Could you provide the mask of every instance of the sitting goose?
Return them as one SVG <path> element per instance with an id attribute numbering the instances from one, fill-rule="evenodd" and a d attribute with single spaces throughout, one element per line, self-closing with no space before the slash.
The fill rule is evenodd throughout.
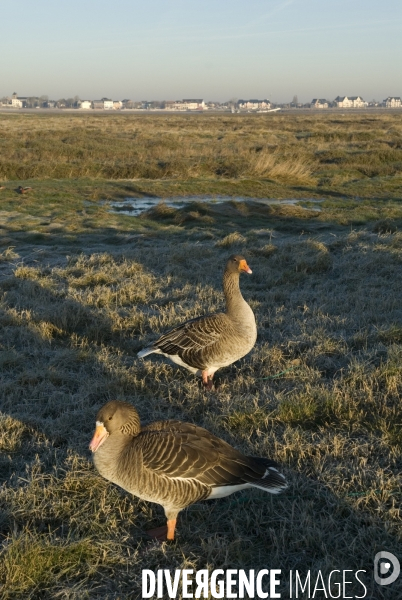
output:
<path id="1" fill-rule="evenodd" d="M 89 447 L 93 454 L 94 464 L 101 475 L 141 499 L 162 504 L 167 520 L 167 539 L 173 541 L 177 515 L 184 508 L 202 499 L 220 498 L 246 488 L 255 487 L 274 494 L 279 493 L 287 487 L 285 478 L 277 469 L 278 464 L 270 459 L 246 456 L 206 430 L 195 425 L 174 420 L 156 422 L 141 428 L 139 416 L 132 404 L 120 401 L 110 401 L 99 410 L 96 419 L 96 429 Z M 150 533 L 160 539 L 166 539 L 166 526 Z"/>
<path id="2" fill-rule="evenodd" d="M 209 389 L 213 388 L 212 380 L 214 373 L 220 368 L 231 364 L 249 353 L 255 344 L 257 335 L 255 318 L 252 310 L 242 296 L 239 285 L 240 272 L 252 273 L 244 257 L 239 255 L 232 255 L 227 262 L 223 277 L 223 289 L 226 302 L 226 312 L 208 315 L 189 320 L 182 324 L 173 328 L 163 335 L 150 346 L 138 352 L 138 356 L 142 358 L 152 353 L 158 353 L 167 357 L 175 363 L 202 377 L 203 384 Z"/>
<path id="3" fill-rule="evenodd" d="M 32 190 L 32 187 L 27 187 L 29 186 L 24 187 L 20 185 L 16 190 L 18 193 L 23 194 L 24 194 Z"/>

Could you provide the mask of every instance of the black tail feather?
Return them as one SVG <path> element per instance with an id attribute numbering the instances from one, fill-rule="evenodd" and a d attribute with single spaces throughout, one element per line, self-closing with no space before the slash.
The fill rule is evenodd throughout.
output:
<path id="1" fill-rule="evenodd" d="M 288 485 L 283 474 L 279 472 L 279 465 L 274 461 L 269 459 L 258 457 L 248 457 L 253 460 L 255 464 L 261 467 L 264 467 L 264 471 L 260 477 L 250 478 L 249 483 L 257 487 L 262 488 L 271 493 L 278 493 L 286 489 Z"/>

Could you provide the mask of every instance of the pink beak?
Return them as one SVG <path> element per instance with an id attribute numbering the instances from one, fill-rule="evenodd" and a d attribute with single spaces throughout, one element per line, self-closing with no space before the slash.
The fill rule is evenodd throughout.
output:
<path id="1" fill-rule="evenodd" d="M 103 423 L 97 421 L 96 424 L 96 429 L 93 437 L 90 443 L 89 448 L 92 452 L 97 452 L 95 451 L 99 448 L 109 435 L 109 434 L 103 424 Z"/>

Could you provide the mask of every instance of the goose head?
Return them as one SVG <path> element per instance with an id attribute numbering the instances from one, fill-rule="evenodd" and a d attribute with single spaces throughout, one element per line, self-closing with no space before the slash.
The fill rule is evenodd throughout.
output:
<path id="1" fill-rule="evenodd" d="M 110 401 L 101 408 L 98 413 L 96 419 L 96 427 L 95 432 L 91 441 L 89 447 L 92 452 L 96 452 L 109 436 L 114 435 L 122 435 L 135 436 L 141 431 L 140 422 L 138 414 L 135 408 L 131 405 L 125 402 L 119 401 Z"/>
<path id="2" fill-rule="evenodd" d="M 246 259 L 241 255 L 231 255 L 228 260 L 225 270 L 231 273 L 239 273 L 244 272 L 250 274 L 253 272 L 248 265 Z"/>

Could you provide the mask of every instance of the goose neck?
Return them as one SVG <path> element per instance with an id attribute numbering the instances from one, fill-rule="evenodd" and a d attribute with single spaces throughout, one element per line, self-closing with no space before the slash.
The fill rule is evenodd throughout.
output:
<path id="1" fill-rule="evenodd" d="M 239 280 L 240 278 L 239 273 L 234 273 L 225 271 L 223 278 L 223 289 L 226 302 L 227 312 L 229 315 L 233 312 L 237 312 L 239 306 L 245 302 L 241 293 L 240 289 Z"/>
<path id="2" fill-rule="evenodd" d="M 94 455 L 94 460 L 103 462 L 105 460 L 109 462 L 116 460 L 133 437 L 126 435 L 119 431 L 112 433 L 99 448 Z"/>

